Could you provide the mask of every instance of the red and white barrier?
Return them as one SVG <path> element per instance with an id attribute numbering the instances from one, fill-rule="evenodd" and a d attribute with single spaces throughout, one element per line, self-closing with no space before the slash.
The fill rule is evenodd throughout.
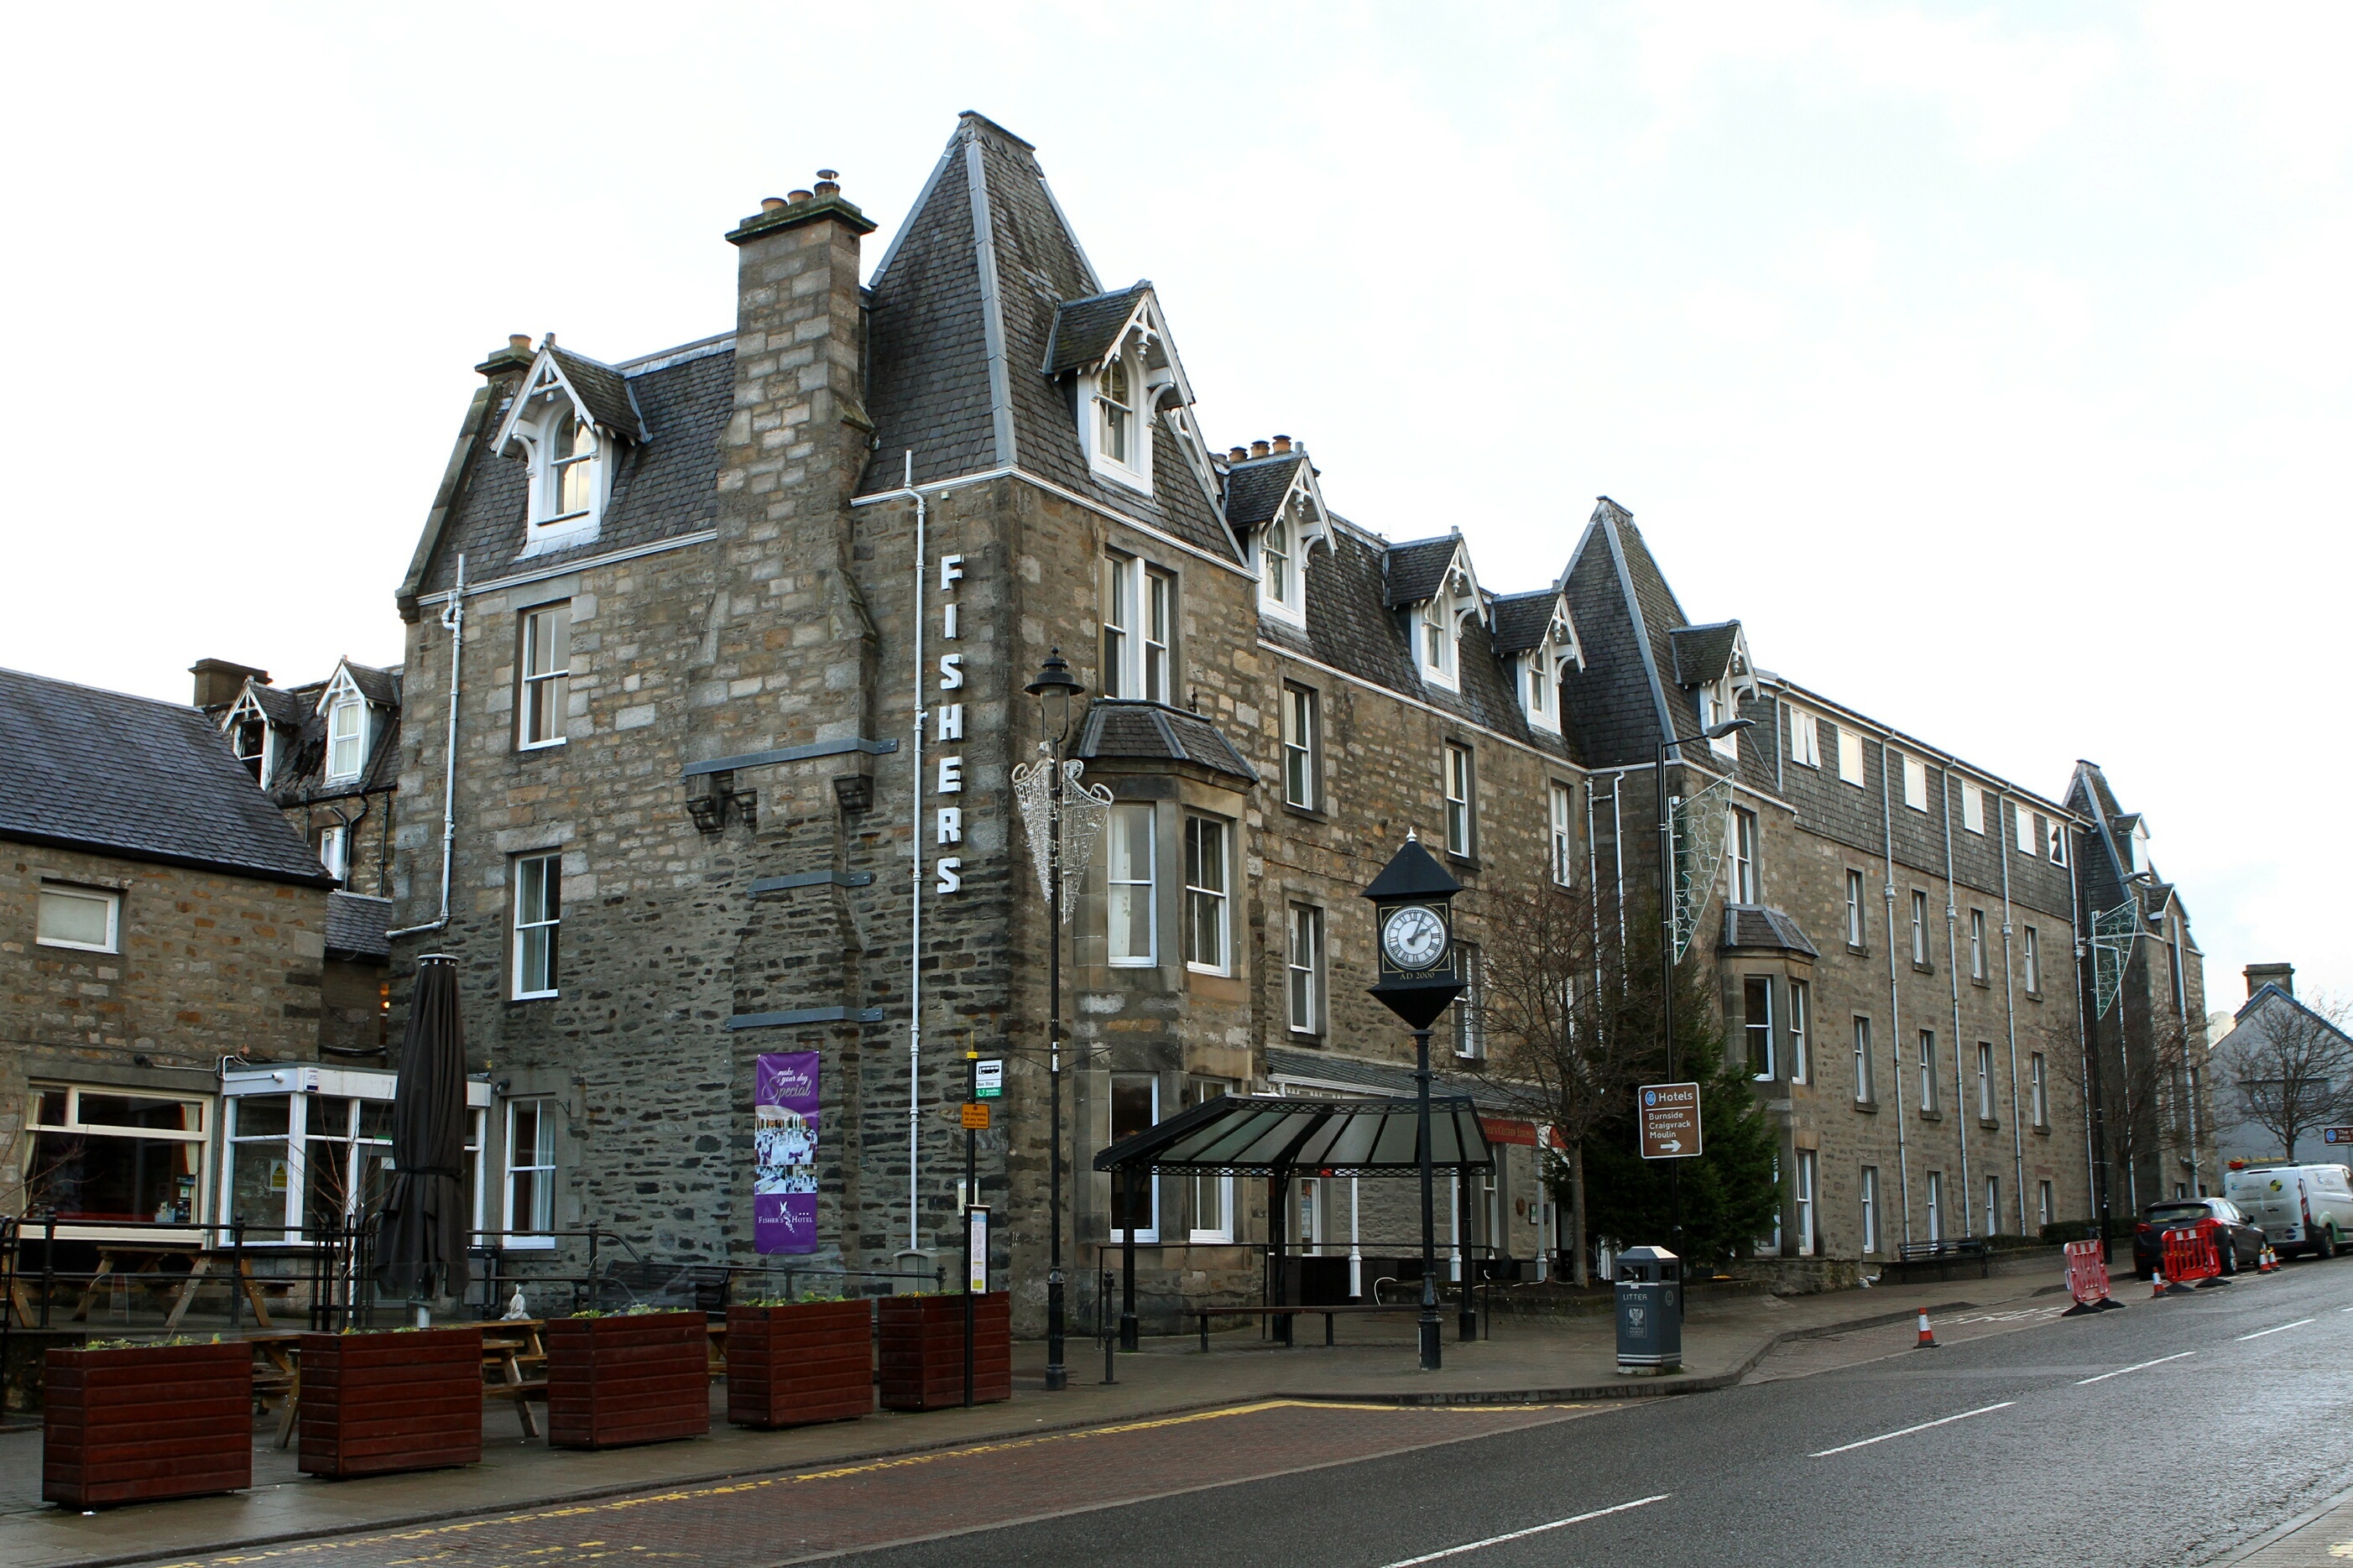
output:
<path id="1" fill-rule="evenodd" d="M 2073 1301 L 2070 1314 L 2105 1310 L 2123 1305 L 2112 1299 L 2104 1244 L 2096 1239 L 2067 1243 L 2064 1247 L 2066 1282 Z"/>
<path id="2" fill-rule="evenodd" d="M 2168 1230 L 2163 1236 L 2163 1272 L 2168 1294 L 2186 1293 L 2200 1282 L 2218 1278 L 2221 1272 L 2218 1255 L 2211 1235 L 2201 1230 Z"/>

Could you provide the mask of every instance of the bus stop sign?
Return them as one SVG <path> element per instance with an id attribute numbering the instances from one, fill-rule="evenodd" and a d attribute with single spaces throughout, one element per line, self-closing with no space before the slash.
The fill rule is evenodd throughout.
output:
<path id="1" fill-rule="evenodd" d="M 1694 1082 L 1646 1085 L 1637 1089 L 1641 1155 L 1645 1159 L 1672 1159 L 1697 1157 L 1703 1152 L 1703 1134 L 1698 1084 Z"/>

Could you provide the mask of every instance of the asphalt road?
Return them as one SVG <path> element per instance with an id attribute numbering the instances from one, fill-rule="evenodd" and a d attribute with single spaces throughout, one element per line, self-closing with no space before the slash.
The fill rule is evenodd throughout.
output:
<path id="1" fill-rule="evenodd" d="M 1788 1564 L 2178 1564 L 2212 1562 L 2353 1484 L 2353 1261 L 2302 1265 L 2183 1299 L 2149 1301 L 2124 1279 L 2126 1310 L 2070 1320 L 2042 1310 L 1949 1326 L 1954 1338 L 1936 1350 L 1885 1352 L 1886 1339 L 1845 1349 L 1879 1359 L 1815 1371 L 1839 1350 L 1802 1344 L 1749 1384 L 1718 1394 L 1653 1401 L 1393 1455 L 855 1554 L 860 1568 L 1039 1563 L 1300 1568 L 1397 1568 L 1437 1561 L 1473 1568 L 1615 1563 Z M 1187 1483 L 1175 1470 L 1156 1479 L 1170 1489 Z"/>

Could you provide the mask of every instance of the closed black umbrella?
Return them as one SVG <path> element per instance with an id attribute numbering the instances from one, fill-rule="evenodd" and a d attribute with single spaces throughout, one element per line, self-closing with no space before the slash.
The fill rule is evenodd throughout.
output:
<path id="1" fill-rule="evenodd" d="M 467 1108 L 464 1047 L 455 960 L 444 955 L 426 955 L 419 963 L 404 1039 L 394 1100 L 392 1149 L 395 1173 L 378 1231 L 376 1279 L 380 1287 L 393 1295 L 418 1299 L 462 1293 L 470 1279 L 469 1227 L 463 1181 Z"/>

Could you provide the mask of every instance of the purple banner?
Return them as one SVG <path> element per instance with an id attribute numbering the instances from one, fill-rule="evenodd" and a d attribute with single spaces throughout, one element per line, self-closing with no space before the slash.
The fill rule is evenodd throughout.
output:
<path id="1" fill-rule="evenodd" d="M 806 1254 L 818 1250 L 816 1158 L 819 1124 L 819 1053 L 800 1052 L 758 1055 L 755 1073 L 754 1213 L 755 1249 L 758 1254 Z"/>

